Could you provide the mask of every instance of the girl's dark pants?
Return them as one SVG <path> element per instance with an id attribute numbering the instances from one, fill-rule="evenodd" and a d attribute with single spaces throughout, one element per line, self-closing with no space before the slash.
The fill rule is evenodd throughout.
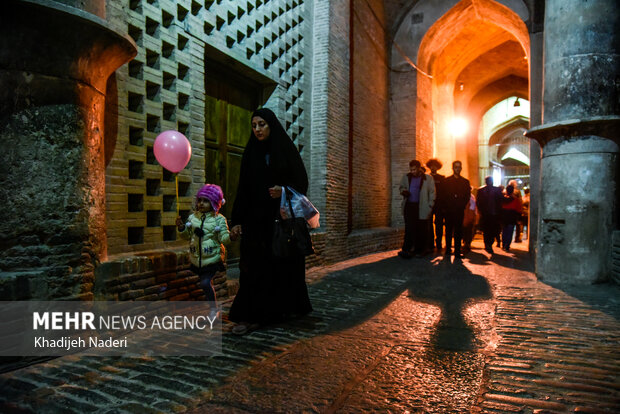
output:
<path id="1" fill-rule="evenodd" d="M 210 302 L 216 302 L 216 295 L 212 280 L 216 273 L 219 272 L 225 271 L 224 265 L 221 261 L 219 262 L 206 265 L 199 268 L 196 266 L 192 265 L 190 269 L 197 275 L 199 276 L 200 280 L 199 284 L 203 291 L 205 295 L 206 300 Z"/>

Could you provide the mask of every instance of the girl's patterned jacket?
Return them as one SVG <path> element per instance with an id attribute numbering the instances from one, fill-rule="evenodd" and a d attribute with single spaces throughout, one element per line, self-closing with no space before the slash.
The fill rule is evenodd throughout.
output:
<path id="1" fill-rule="evenodd" d="M 201 267 L 221 261 L 225 263 L 226 254 L 223 244 L 228 244 L 230 241 L 229 231 L 226 219 L 222 214 L 216 214 L 212 211 L 204 214 L 199 212 L 192 213 L 185 224 L 185 229 L 179 233 L 181 238 L 186 239 L 190 239 L 190 259 L 192 264 L 197 267 Z M 196 234 L 198 229 L 202 229 L 203 234 L 201 238 Z"/>

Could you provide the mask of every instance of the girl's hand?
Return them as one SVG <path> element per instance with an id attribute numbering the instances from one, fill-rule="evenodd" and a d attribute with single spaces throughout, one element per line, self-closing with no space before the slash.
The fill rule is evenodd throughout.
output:
<path id="1" fill-rule="evenodd" d="M 282 194 L 282 187 L 277 185 L 276 185 L 273 187 L 269 188 L 269 193 L 272 198 L 280 198 Z"/>

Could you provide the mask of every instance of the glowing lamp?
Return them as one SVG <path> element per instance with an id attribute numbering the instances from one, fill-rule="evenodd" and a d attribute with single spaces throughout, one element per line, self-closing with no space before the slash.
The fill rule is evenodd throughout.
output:
<path id="1" fill-rule="evenodd" d="M 455 137 L 460 137 L 464 136 L 467 132 L 468 128 L 468 124 L 466 120 L 463 118 L 458 117 L 452 119 L 449 124 L 449 129 L 451 134 Z"/>

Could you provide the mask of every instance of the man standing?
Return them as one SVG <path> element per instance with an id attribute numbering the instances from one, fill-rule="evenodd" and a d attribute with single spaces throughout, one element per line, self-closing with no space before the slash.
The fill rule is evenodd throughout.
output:
<path id="1" fill-rule="evenodd" d="M 498 187 L 493 186 L 493 178 L 488 175 L 485 179 L 486 186 L 479 188 L 477 195 L 477 207 L 481 215 L 481 225 L 485 247 L 485 250 L 489 253 L 493 254 L 493 242 L 500 229 L 500 223 L 501 205 L 503 197 L 502 190 Z"/>
<path id="2" fill-rule="evenodd" d="M 410 258 L 414 255 L 422 256 L 427 253 L 427 239 L 428 219 L 431 213 L 436 197 L 434 181 L 431 176 L 423 173 L 421 167 L 421 163 L 417 160 L 412 160 L 409 164 L 410 172 L 402 177 L 399 187 L 399 191 L 403 197 L 403 211 L 405 223 L 405 232 L 402 250 L 397 254 L 401 257 Z M 413 248 L 413 255 L 411 251 Z"/>
<path id="3" fill-rule="evenodd" d="M 454 252 L 455 258 L 462 258 L 461 249 L 463 226 L 464 210 L 470 200 L 470 185 L 469 181 L 461 176 L 462 164 L 459 160 L 452 162 L 453 175 L 446 178 L 442 185 L 441 199 L 440 203 L 444 206 L 446 217 L 446 256 L 451 254 L 452 240 L 454 237 Z"/>
<path id="4" fill-rule="evenodd" d="M 429 237 L 429 245 L 431 249 L 435 247 L 439 252 L 442 248 L 442 244 L 444 221 L 443 206 L 441 206 L 439 198 L 438 197 L 433 209 L 429 222 L 429 228 L 430 232 Z M 430 169 L 432 178 L 433 178 L 435 186 L 436 194 L 440 194 L 441 190 L 441 183 L 445 180 L 445 176 L 437 173 L 438 170 L 442 168 L 442 164 L 438 159 L 432 158 L 427 161 L 426 166 Z M 434 223 L 434 234 L 433 231 L 433 221 Z"/>

